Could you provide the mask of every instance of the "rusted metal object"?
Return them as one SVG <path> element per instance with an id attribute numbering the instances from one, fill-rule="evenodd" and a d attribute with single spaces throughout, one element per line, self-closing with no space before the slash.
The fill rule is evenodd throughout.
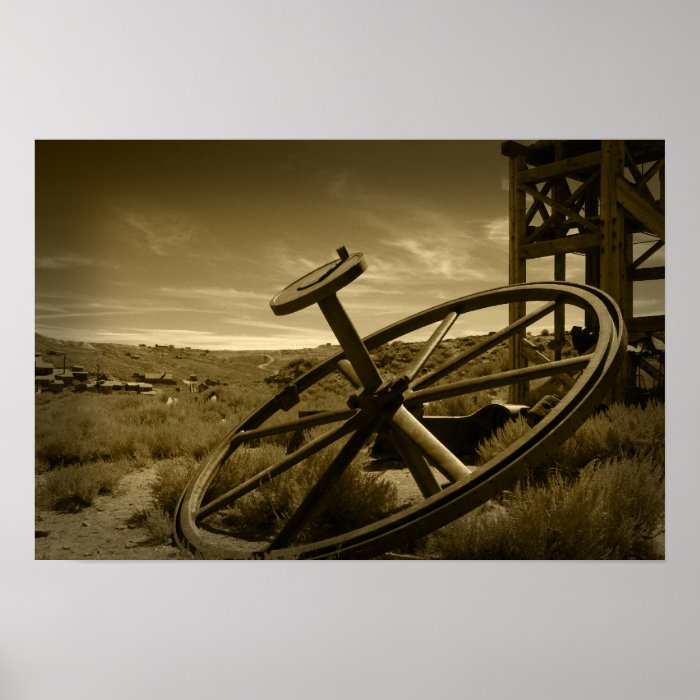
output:
<path id="1" fill-rule="evenodd" d="M 279 316 L 317 303 L 340 343 L 342 350 L 294 380 L 291 384 L 254 411 L 215 446 L 185 489 L 175 515 L 175 537 L 180 544 L 211 558 L 356 558 L 374 556 L 438 528 L 484 503 L 521 477 L 578 428 L 601 402 L 626 350 L 626 334 L 620 311 L 609 296 L 595 288 L 560 282 L 515 285 L 466 296 L 433 307 L 361 339 L 335 294 L 367 268 L 362 254 L 338 249 L 339 258 L 302 278 L 272 298 L 272 310 Z M 552 409 L 526 434 L 484 465 L 468 466 L 442 441 L 438 422 L 431 424 L 417 418 L 423 405 L 445 397 L 462 396 L 489 388 L 512 385 L 527 378 L 555 376 L 564 373 L 575 376 L 572 387 Z M 376 433 L 392 436 L 395 447 L 412 475 L 423 498 L 400 510 L 380 516 L 375 522 L 337 534 L 298 537 L 334 484 Z M 456 371 L 552 311 L 567 305 L 578 307 L 595 320 L 599 331 L 596 345 L 585 355 L 489 375 L 449 381 Z M 304 469 L 303 461 L 342 439 L 344 443 L 298 506 L 273 536 L 261 541 L 247 538 L 235 528 L 226 530 L 212 523 L 230 506 L 291 469 Z M 459 316 L 499 305 L 539 302 L 542 306 L 475 346 L 457 354 L 427 373 L 422 371 Z M 264 467 L 221 495 L 211 496 L 209 490 L 223 466 L 235 469 L 238 449 L 254 445 L 259 439 L 327 425 L 329 429 L 275 463 Z M 339 370 L 349 383 L 347 409 L 328 410 L 291 420 L 284 416 L 320 381 Z M 383 376 L 374 363 L 371 352 L 399 338 L 434 324 L 438 326 L 404 369 L 391 376 Z"/>

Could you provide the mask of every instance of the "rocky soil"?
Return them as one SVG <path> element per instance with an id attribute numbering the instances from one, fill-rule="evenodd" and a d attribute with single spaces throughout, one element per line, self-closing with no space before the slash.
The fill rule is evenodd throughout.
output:
<path id="1" fill-rule="evenodd" d="M 62 513 L 40 510 L 36 512 L 35 559 L 157 560 L 190 558 L 169 542 L 165 535 L 155 538 L 149 530 L 135 522 L 134 516 L 147 510 L 151 505 L 148 487 L 155 474 L 155 467 L 135 471 L 125 475 L 115 493 L 97 496 L 92 506 L 77 513 Z"/>

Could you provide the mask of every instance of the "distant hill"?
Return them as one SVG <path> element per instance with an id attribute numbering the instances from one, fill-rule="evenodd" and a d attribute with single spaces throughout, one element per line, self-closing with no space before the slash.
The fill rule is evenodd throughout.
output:
<path id="1" fill-rule="evenodd" d="M 131 380 L 136 373 L 171 373 L 178 384 L 195 374 L 200 381 L 212 379 L 245 389 L 286 383 L 300 373 L 338 351 L 338 345 L 324 345 L 313 348 L 263 351 L 255 352 L 245 351 L 207 350 L 158 345 L 154 346 L 65 341 L 35 334 L 35 349 L 43 359 L 60 371 L 65 363 L 67 369 L 79 364 L 93 377 L 99 372 L 121 381 Z M 381 372 L 395 372 L 414 356 L 421 343 L 404 343 L 400 341 L 371 352 Z M 434 367 L 449 357 L 482 340 L 485 335 L 446 340 L 430 359 L 427 367 Z M 507 368 L 508 349 L 505 343 L 488 351 L 476 362 L 477 370 L 482 365 L 484 373 Z M 539 350 L 544 351 L 553 339 L 546 337 L 532 338 Z M 471 364 L 471 370 L 458 371 L 455 378 L 474 370 Z"/>
<path id="2" fill-rule="evenodd" d="M 80 365 L 93 376 L 99 371 L 119 380 L 130 380 L 135 373 L 159 372 L 171 373 L 178 382 L 194 374 L 201 380 L 208 378 L 245 387 L 262 383 L 264 378 L 274 374 L 291 359 L 304 356 L 316 363 L 338 350 L 337 346 L 321 346 L 317 348 L 297 350 L 277 350 L 261 352 L 193 349 L 173 346 L 140 346 L 110 343 L 94 343 L 67 341 L 52 338 L 36 333 L 35 338 L 35 352 L 40 353 L 44 361 L 50 362 L 58 369 Z"/>

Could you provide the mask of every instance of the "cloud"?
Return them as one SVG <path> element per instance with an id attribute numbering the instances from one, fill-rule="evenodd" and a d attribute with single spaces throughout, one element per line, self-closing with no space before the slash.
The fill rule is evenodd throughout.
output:
<path id="1" fill-rule="evenodd" d="M 366 224 L 377 229 L 383 234 L 378 241 L 383 249 L 374 252 L 367 277 L 377 283 L 403 285 L 409 280 L 414 285 L 427 285 L 439 288 L 454 283 L 473 285 L 473 283 L 488 283 L 507 274 L 507 266 L 501 263 L 507 256 L 508 227 L 507 218 L 471 220 L 459 220 L 436 211 L 414 208 L 399 218 L 387 219 L 373 212 L 365 212 L 363 216 Z"/>
<path id="2" fill-rule="evenodd" d="M 198 235 L 193 225 L 181 219 L 161 216 L 146 216 L 130 212 L 122 212 L 123 219 L 130 227 L 143 235 L 147 247 L 158 256 L 177 255 L 188 245 L 198 240 Z"/>
<path id="3" fill-rule="evenodd" d="M 298 333 L 263 335 L 241 334 L 222 334 L 213 332 L 179 328 L 144 328 L 134 327 L 109 330 L 88 331 L 50 325 L 43 325 L 36 328 L 37 332 L 55 337 L 60 337 L 66 340 L 85 340 L 88 335 L 90 342 L 114 343 L 136 345 L 140 343 L 153 344 L 172 344 L 179 347 L 184 346 L 217 350 L 269 350 L 314 347 L 335 340 L 328 332 L 309 332 L 302 335 Z"/>
<path id="4" fill-rule="evenodd" d="M 187 298 L 232 300 L 237 300 L 252 299 L 269 301 L 270 295 L 262 293 L 244 290 L 240 290 L 230 287 L 226 288 L 214 287 L 186 287 L 182 288 L 168 287 L 162 287 L 158 290 L 165 294 L 180 297 Z"/>
<path id="5" fill-rule="evenodd" d="M 98 261 L 84 256 L 71 254 L 66 255 L 37 257 L 35 263 L 36 269 L 50 269 L 54 270 L 81 267 L 97 267 L 119 269 L 118 265 L 102 261 Z"/>

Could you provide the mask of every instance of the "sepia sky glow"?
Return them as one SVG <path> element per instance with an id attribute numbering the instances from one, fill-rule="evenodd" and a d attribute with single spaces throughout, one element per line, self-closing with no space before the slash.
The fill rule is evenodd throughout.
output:
<path id="1" fill-rule="evenodd" d="M 275 317 L 268 304 L 274 294 L 309 271 L 335 258 L 338 246 L 365 253 L 368 271 L 337 295 L 362 335 L 452 298 L 508 283 L 508 159 L 500 154 L 500 141 L 155 141 L 39 141 L 36 146 L 36 332 L 56 338 L 97 342 L 165 344 L 227 350 L 273 349 L 316 346 L 334 339 L 316 306 L 286 317 Z M 504 309 L 465 317 L 458 333 L 484 333 L 506 325 Z M 663 284 L 653 284 L 637 291 L 636 313 L 663 313 Z M 553 279 L 552 258 L 528 262 L 528 281 Z M 567 255 L 568 280 L 583 281 L 583 257 Z"/>

